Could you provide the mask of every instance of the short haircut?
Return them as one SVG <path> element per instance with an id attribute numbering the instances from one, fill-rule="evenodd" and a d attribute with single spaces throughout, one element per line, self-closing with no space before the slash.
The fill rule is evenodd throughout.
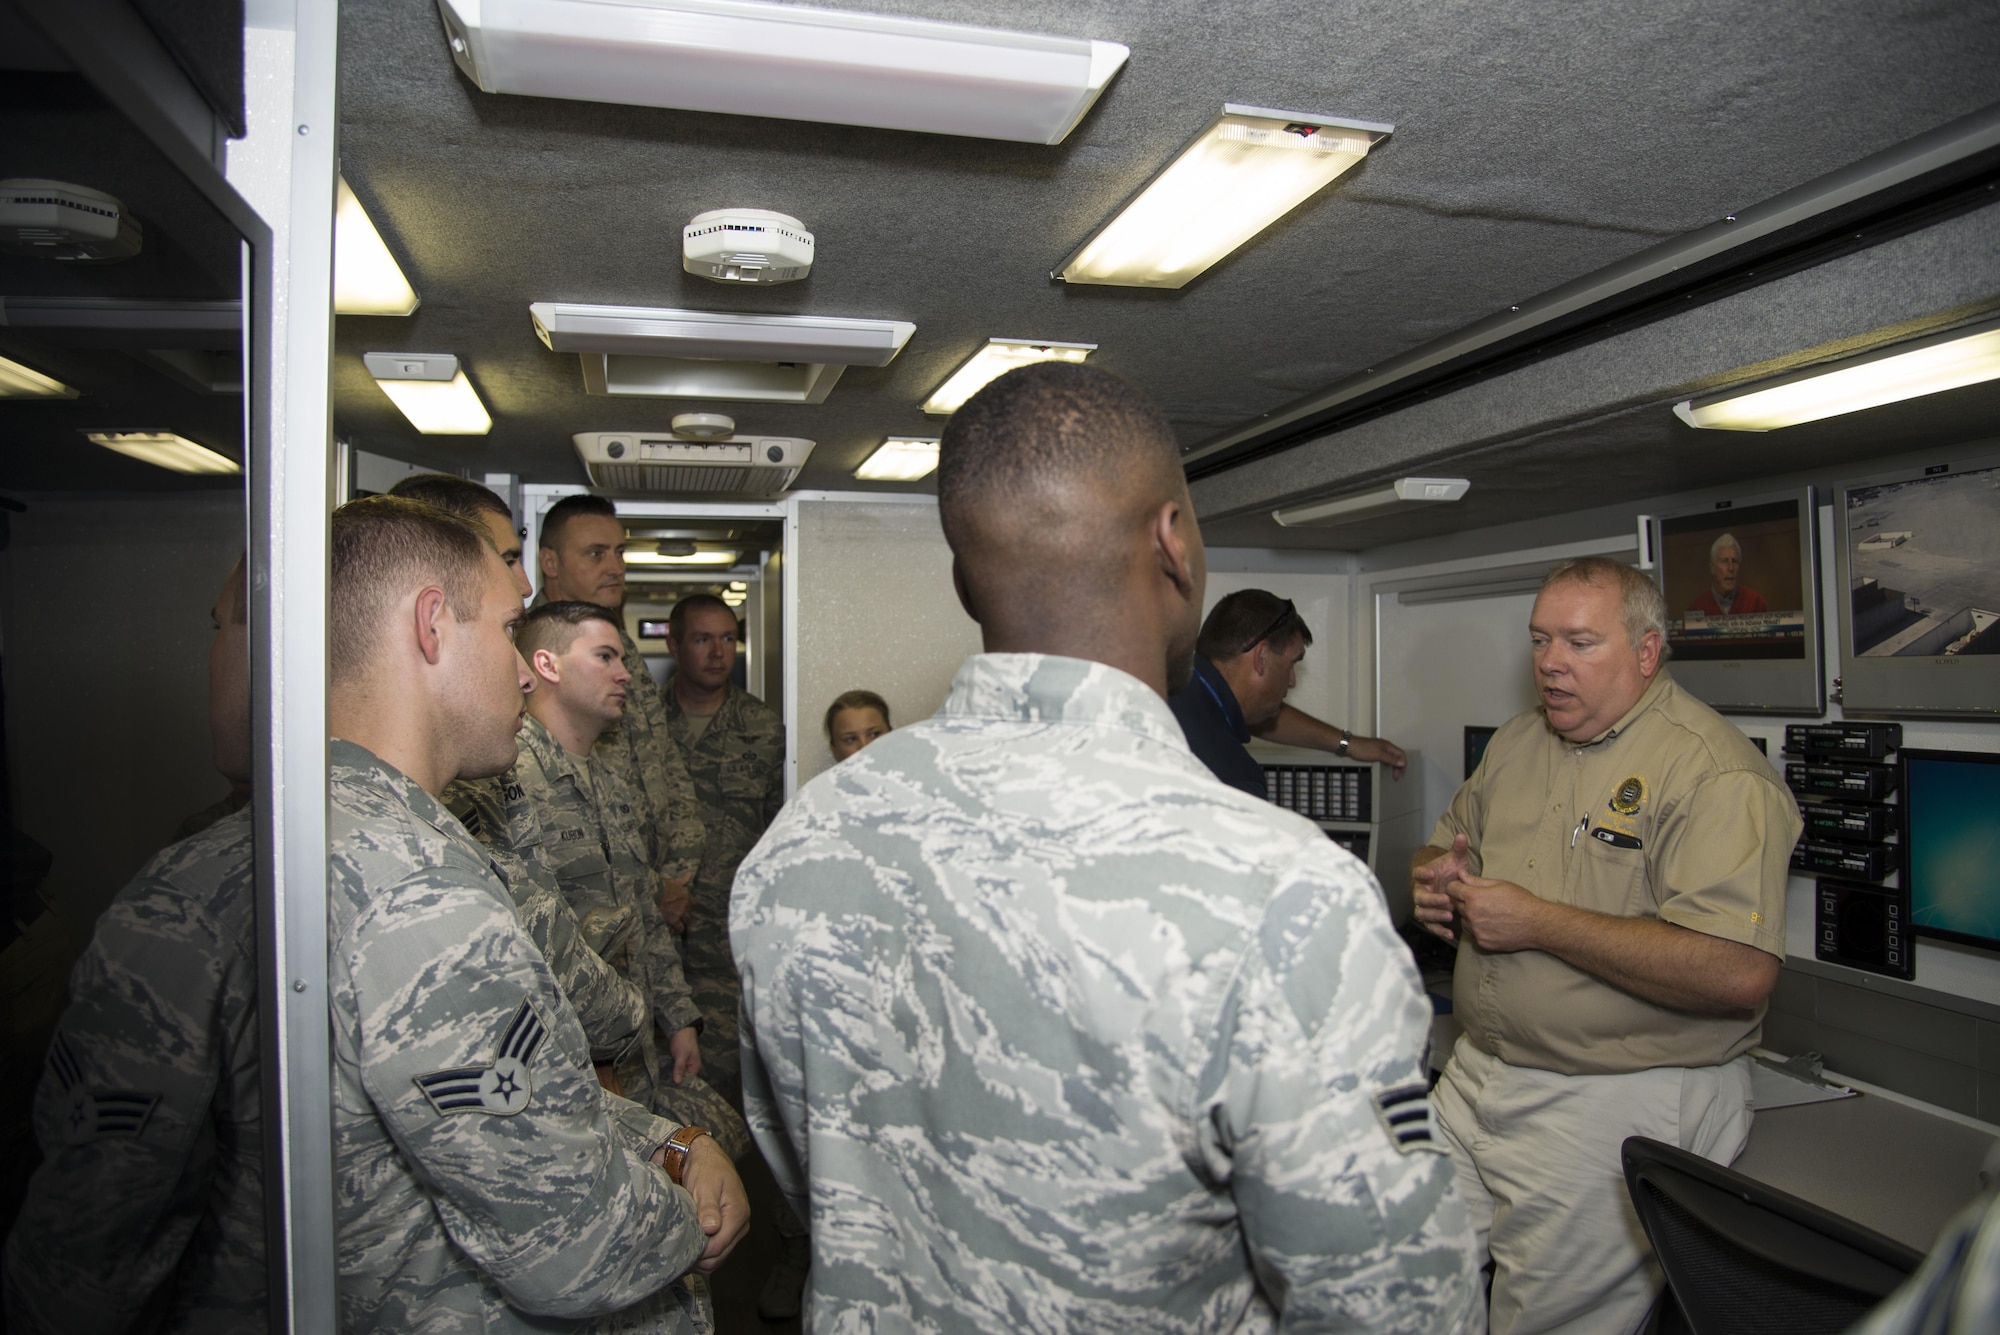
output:
<path id="1" fill-rule="evenodd" d="M 1565 582 L 1576 582 L 1599 588 L 1609 587 L 1617 590 L 1620 597 L 1620 618 L 1631 646 L 1638 649 L 1648 631 L 1660 636 L 1662 661 L 1671 655 L 1666 631 L 1668 611 L 1664 595 L 1654 581 L 1632 566 L 1605 556 L 1585 556 L 1560 562 L 1551 569 L 1542 584 L 1543 589 Z"/>
<path id="2" fill-rule="evenodd" d="M 690 612 L 704 608 L 712 608 L 723 612 L 731 617 L 732 621 L 737 621 L 737 615 L 734 609 L 717 596 L 705 593 L 696 593 L 682 596 L 672 607 L 669 614 L 670 633 L 677 639 L 683 634 L 686 618 Z M 739 635 L 741 630 L 740 621 L 738 627 Z"/>
<path id="3" fill-rule="evenodd" d="M 1219 601 L 1204 620 L 1197 643 L 1197 650 L 1212 661 L 1226 661 L 1251 651 L 1258 643 L 1268 641 L 1276 652 L 1287 652 L 1300 639 L 1307 647 L 1314 641 L 1311 632 L 1291 601 L 1261 589 L 1246 589 L 1229 594 Z"/>
<path id="4" fill-rule="evenodd" d="M 586 493 L 580 493 L 565 497 L 555 503 L 544 516 L 540 527 L 538 543 L 540 548 L 557 550 L 562 532 L 572 519 L 584 516 L 599 516 L 617 519 L 617 511 L 613 502 L 603 497 Z"/>
<path id="5" fill-rule="evenodd" d="M 502 499 L 488 488 L 459 476 L 441 473 L 424 473 L 403 477 L 388 490 L 388 495 L 419 501 L 475 520 L 486 514 L 496 514 L 511 522 L 512 512 Z"/>
<path id="6" fill-rule="evenodd" d="M 383 620 L 405 595 L 430 584 L 442 588 L 451 615 L 460 623 L 477 619 L 486 588 L 489 557 L 498 558 L 487 532 L 471 520 L 428 504 L 392 496 L 374 496 L 344 504 L 332 514 L 328 631 L 329 672 L 332 684 L 341 685 L 363 679 L 376 657 Z"/>
<path id="7" fill-rule="evenodd" d="M 835 719 L 839 713 L 848 710 L 871 709 L 878 713 L 886 726 L 893 728 L 889 707 L 883 697 L 869 690 L 855 689 L 844 693 L 836 697 L 829 706 L 824 719 L 824 729 L 830 742 L 832 738 Z"/>
<path id="8" fill-rule="evenodd" d="M 1150 464 L 1164 476 L 1179 477 L 1178 446 L 1169 421 L 1139 390 L 1113 374 L 1077 363 L 1044 362 L 1014 369 L 985 386 L 951 417 L 941 435 L 938 475 L 940 518 L 947 539 L 956 551 L 976 520 L 1008 514 L 1041 483 L 1091 475 L 1142 476 Z"/>
<path id="9" fill-rule="evenodd" d="M 540 604 L 529 611 L 517 631 L 515 640 L 517 648 L 524 659 L 531 659 L 534 653 L 545 649 L 559 656 L 566 653 L 585 624 L 598 620 L 619 629 L 618 614 L 598 604 L 582 601 L 556 601 Z"/>
<path id="10" fill-rule="evenodd" d="M 1711 545 L 1709 556 L 1711 565 L 1715 562 L 1721 550 L 1726 547 L 1735 548 L 1741 555 L 1741 544 L 1731 533 L 1723 533 Z"/>

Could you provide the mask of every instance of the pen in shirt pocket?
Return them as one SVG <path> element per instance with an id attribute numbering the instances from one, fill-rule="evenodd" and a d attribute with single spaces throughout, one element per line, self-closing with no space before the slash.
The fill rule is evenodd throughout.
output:
<path id="1" fill-rule="evenodd" d="M 1578 838 L 1588 830 L 1590 823 L 1590 817 L 1587 811 L 1573 832 L 1570 844 L 1572 849 L 1576 846 Z"/>

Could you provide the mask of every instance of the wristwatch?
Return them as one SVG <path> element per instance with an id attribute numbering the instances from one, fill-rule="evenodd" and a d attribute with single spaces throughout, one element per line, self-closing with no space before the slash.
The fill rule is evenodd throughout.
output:
<path id="1" fill-rule="evenodd" d="M 1334 754 L 1343 757 L 1348 757 L 1352 737 L 1351 733 L 1343 729 L 1341 737 L 1334 750 Z"/>
<path id="2" fill-rule="evenodd" d="M 682 1184 L 687 1160 L 693 1143 L 700 1138 L 712 1135 L 706 1129 L 692 1125 L 684 1125 L 673 1133 L 664 1144 L 664 1170 L 671 1181 L 677 1185 Z"/>

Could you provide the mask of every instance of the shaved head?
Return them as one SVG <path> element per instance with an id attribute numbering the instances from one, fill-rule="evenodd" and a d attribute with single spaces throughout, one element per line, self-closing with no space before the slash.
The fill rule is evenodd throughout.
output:
<path id="1" fill-rule="evenodd" d="M 1141 667 L 1156 652 L 1178 660 L 1165 675 L 1180 678 L 1191 656 L 1205 565 L 1173 433 L 1163 414 L 1134 387 L 1110 373 L 1073 363 L 1043 363 L 1013 370 L 982 389 L 951 418 L 941 439 L 938 478 L 940 520 L 954 557 L 961 598 L 985 631 L 990 650 L 1006 644 L 1093 658 L 1133 670 L 1107 635 L 1124 634 Z M 1192 618 L 1177 604 L 1191 584 L 1196 594 Z M 1150 682 L 1157 670 L 1137 673 Z"/>

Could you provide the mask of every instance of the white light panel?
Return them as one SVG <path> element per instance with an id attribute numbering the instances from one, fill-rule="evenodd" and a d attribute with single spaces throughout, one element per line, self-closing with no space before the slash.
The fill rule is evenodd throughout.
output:
<path id="1" fill-rule="evenodd" d="M 334 306 L 336 314 L 407 316 L 419 306 L 419 299 L 344 177 L 338 179 L 335 229 Z"/>
<path id="2" fill-rule="evenodd" d="M 185 474 L 200 475 L 240 474 L 242 469 L 236 461 L 176 434 L 162 431 L 86 431 L 86 438 L 103 447 L 156 466 Z"/>
<path id="3" fill-rule="evenodd" d="M 870 455 L 854 474 L 859 480 L 912 481 L 926 477 L 937 468 L 939 444 L 938 438 L 890 437 Z"/>
<path id="4" fill-rule="evenodd" d="M 1045 361 L 1082 362 L 1097 348 L 1096 344 L 1035 341 L 994 337 L 962 366 L 922 404 L 922 412 L 933 415 L 949 415 L 992 380 L 1012 369 Z"/>

